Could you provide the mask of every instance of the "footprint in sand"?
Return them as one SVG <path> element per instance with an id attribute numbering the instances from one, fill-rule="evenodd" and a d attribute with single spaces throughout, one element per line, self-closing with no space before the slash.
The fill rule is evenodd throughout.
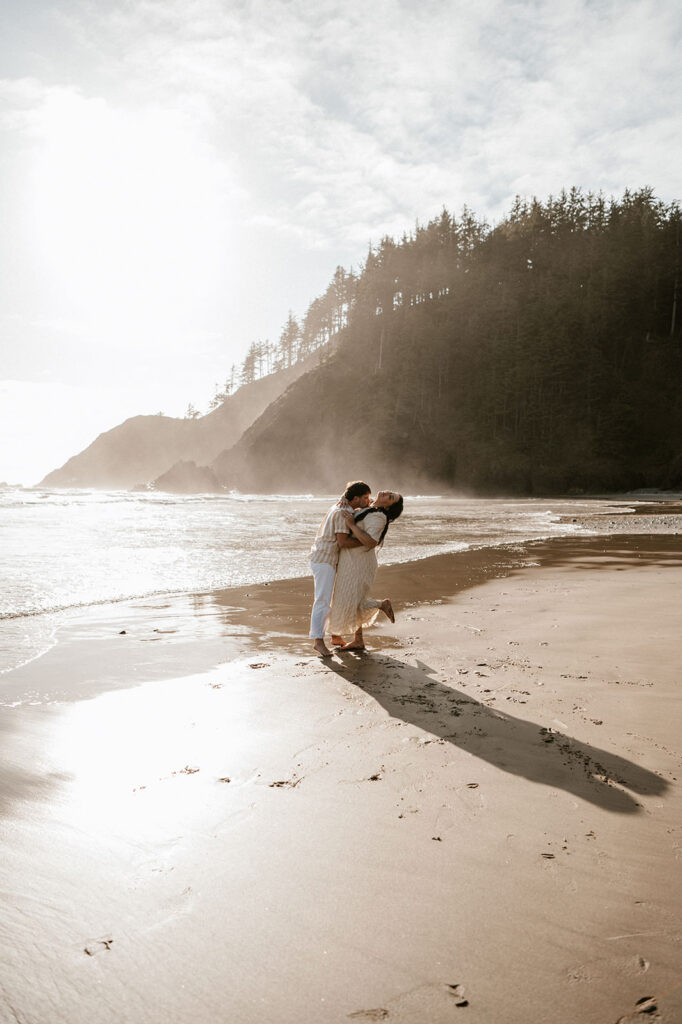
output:
<path id="1" fill-rule="evenodd" d="M 373 1008 L 375 1009 L 362 1010 L 356 1011 L 347 1015 L 348 1019 L 355 1020 L 372 1022 L 384 1020 L 389 1016 L 388 1010 L 381 1008 Z"/>
<path id="2" fill-rule="evenodd" d="M 113 938 L 101 938 L 103 939 L 94 940 L 84 947 L 84 953 L 89 956 L 93 956 L 104 950 L 111 950 L 113 942 Z"/>
<path id="3" fill-rule="evenodd" d="M 656 1014 L 655 1019 L 659 1019 L 658 1012 L 658 1008 L 654 996 L 646 996 L 639 999 L 635 1004 L 636 1008 L 633 1012 L 618 1019 L 617 1024 L 632 1024 L 635 1018 L 642 1014 Z"/>
<path id="4" fill-rule="evenodd" d="M 447 986 L 455 1000 L 455 1005 L 459 1007 L 465 1007 L 469 1005 L 469 1003 L 465 996 L 465 989 L 463 985 L 455 983 Z"/>

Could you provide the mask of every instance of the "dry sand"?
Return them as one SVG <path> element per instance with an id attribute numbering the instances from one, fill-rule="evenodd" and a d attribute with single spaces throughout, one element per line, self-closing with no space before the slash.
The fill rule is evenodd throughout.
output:
<path id="1" fill-rule="evenodd" d="M 119 637 L 120 620 L 69 637 L 31 667 L 37 692 L 74 679 L 74 695 L 103 677 L 97 697 L 1 709 L 3 805 L 0 1019 L 18 1024 L 262 1024 L 316 1024 L 382 1021 L 410 1024 L 614 1024 L 620 1020 L 682 1021 L 680 618 L 682 544 L 676 536 L 584 538 L 434 559 L 381 570 L 380 588 L 393 596 L 399 621 L 367 633 L 374 650 L 320 662 L 302 639 L 310 596 L 309 580 L 222 594 L 210 606 L 229 647 L 209 646 L 230 659 L 205 672 L 205 638 L 195 639 L 197 672 L 187 676 L 191 643 L 179 648 L 172 634 L 151 636 L 160 621 L 148 612 Z"/>

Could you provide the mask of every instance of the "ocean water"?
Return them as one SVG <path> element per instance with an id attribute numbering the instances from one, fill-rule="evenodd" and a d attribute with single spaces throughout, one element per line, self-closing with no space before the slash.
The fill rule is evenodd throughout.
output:
<path id="1" fill-rule="evenodd" d="M 319 522 L 335 497 L 261 495 L 193 496 L 31 488 L 10 488 L 0 491 L 0 674 L 31 660 L 50 647 L 59 628 L 76 610 L 155 595 L 204 593 L 228 587 L 308 575 L 308 551 Z M 577 529 L 570 518 L 603 511 L 608 504 L 576 500 L 482 500 L 424 495 L 406 496 L 404 514 L 391 528 L 380 561 L 403 562 L 440 553 L 567 534 Z"/>

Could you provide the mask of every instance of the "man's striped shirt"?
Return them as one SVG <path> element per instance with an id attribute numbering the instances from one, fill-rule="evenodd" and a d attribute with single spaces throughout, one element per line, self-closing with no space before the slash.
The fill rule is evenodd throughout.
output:
<path id="1" fill-rule="evenodd" d="M 339 554 L 339 548 L 335 533 L 350 533 L 350 529 L 346 524 L 343 517 L 343 511 L 353 511 L 352 506 L 342 497 L 335 505 L 330 508 L 319 528 L 310 552 L 310 561 L 316 563 L 325 563 L 337 567 Z"/>

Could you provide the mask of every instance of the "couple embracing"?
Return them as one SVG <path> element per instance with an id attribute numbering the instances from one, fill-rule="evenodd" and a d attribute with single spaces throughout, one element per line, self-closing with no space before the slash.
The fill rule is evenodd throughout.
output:
<path id="1" fill-rule="evenodd" d="M 361 481 L 348 483 L 341 498 L 328 512 L 319 528 L 310 553 L 311 568 L 314 580 L 315 598 L 312 611 L 310 633 L 315 650 L 320 657 L 330 657 L 331 653 L 325 642 L 325 631 L 330 630 L 332 644 L 343 650 L 364 650 L 363 627 L 372 623 L 381 610 L 391 621 L 395 621 L 390 599 L 381 601 L 367 597 L 377 570 L 376 548 L 382 545 L 390 523 L 399 517 L 403 509 L 403 497 L 394 491 L 380 491 L 372 502 L 370 486 Z M 344 642 L 343 634 L 354 634 L 350 642 Z"/>

